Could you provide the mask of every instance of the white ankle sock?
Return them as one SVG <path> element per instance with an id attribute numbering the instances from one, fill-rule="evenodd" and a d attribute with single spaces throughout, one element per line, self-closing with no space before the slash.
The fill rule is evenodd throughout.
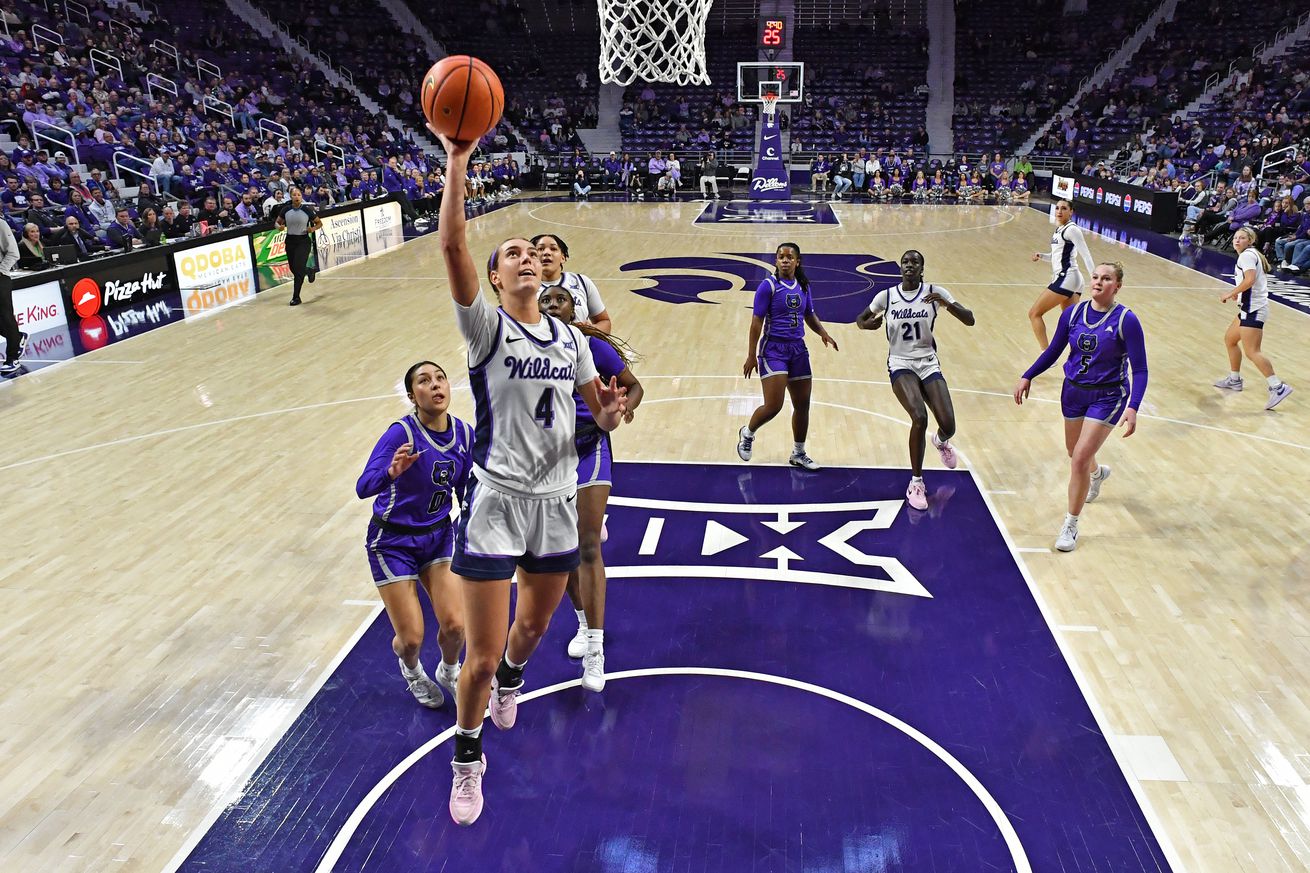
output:
<path id="1" fill-rule="evenodd" d="M 1098 479 L 1102 478 L 1102 472 L 1103 468 L 1101 465 L 1097 465 L 1097 466 L 1091 475 L 1091 479 Z"/>
<path id="2" fill-rule="evenodd" d="M 416 661 L 416 664 L 412 669 L 404 664 L 403 659 L 401 659 L 402 670 L 406 676 L 410 676 L 427 675 L 420 659 Z"/>
<path id="3" fill-rule="evenodd" d="M 1276 375 L 1272 375 L 1266 378 L 1269 389 L 1277 389 L 1283 384 L 1281 378 Z"/>
<path id="4" fill-rule="evenodd" d="M 1066 523 L 1072 522 L 1076 527 L 1080 516 L 1068 513 L 1066 515 Z"/>
<path id="5" fill-rule="evenodd" d="M 574 609 L 577 618 L 578 628 L 585 631 L 588 627 L 587 621 L 584 610 L 578 610 Z"/>
<path id="6" fill-rule="evenodd" d="M 586 631 L 587 647 L 588 653 L 603 651 L 604 633 L 604 629 L 596 629 L 590 628 Z"/>
<path id="7" fill-rule="evenodd" d="M 507 650 L 504 656 L 504 660 L 509 667 L 516 670 L 523 669 L 526 665 L 526 660 L 521 664 L 513 662 L 508 656 Z"/>
<path id="8" fill-rule="evenodd" d="M 479 737 L 482 729 L 481 723 L 479 726 L 473 729 L 465 729 L 457 725 L 455 729 L 457 734 L 469 737 L 475 738 Z"/>
<path id="9" fill-rule="evenodd" d="M 755 437 L 755 432 L 750 429 L 749 424 L 743 428 L 742 435 L 748 439 L 751 439 Z"/>
<path id="10" fill-rule="evenodd" d="M 805 454 L 805 441 L 799 442 L 794 442 L 794 448 L 793 453 L 798 455 Z"/>
<path id="11" fill-rule="evenodd" d="M 1241 380 L 1241 375 L 1239 371 L 1230 371 L 1230 378 L 1233 380 Z"/>
<path id="12" fill-rule="evenodd" d="M 448 673 L 459 669 L 459 665 L 458 661 L 454 663 L 446 663 L 443 658 L 440 664 L 440 669 Z"/>
<path id="13" fill-rule="evenodd" d="M 918 483 L 923 483 L 923 476 L 912 476 L 911 484 Z"/>

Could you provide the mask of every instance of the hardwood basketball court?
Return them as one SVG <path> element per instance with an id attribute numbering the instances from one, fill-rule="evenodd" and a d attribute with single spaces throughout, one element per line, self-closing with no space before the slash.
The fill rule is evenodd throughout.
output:
<path id="1" fill-rule="evenodd" d="M 1159 256 L 1088 234 L 1095 258 L 1124 262 L 1122 301 L 1140 315 L 1146 334 L 1151 379 L 1136 436 L 1109 439 L 1101 460 L 1115 469 L 1101 499 L 1084 512 L 1078 551 L 1054 554 L 1067 476 L 1054 369 L 1034 382 L 1033 401 L 1017 409 L 1010 396 L 1018 376 L 1038 353 L 1025 314 L 1050 269 L 1028 257 L 1047 246 L 1049 219 L 1035 208 L 832 205 L 840 224 L 696 222 L 706 204 L 542 201 L 515 203 L 469 223 L 475 257 L 508 236 L 558 231 L 574 254 L 567 267 L 597 281 L 619 334 L 640 351 L 646 403 L 614 439 L 619 460 L 735 464 L 735 432 L 759 401 L 759 381 L 741 379 L 753 287 L 764 269 L 749 258 L 794 239 L 809 258 L 853 256 L 861 273 L 884 284 L 905 248 L 924 253 L 927 281 L 947 287 L 978 316 L 974 329 L 942 319 L 937 338 L 959 421 L 957 445 L 1016 546 L 1126 774 L 1137 781 L 1177 870 L 1256 872 L 1310 867 L 1307 725 L 1310 552 L 1304 538 L 1310 433 L 1310 317 L 1275 303 L 1264 347 L 1298 395 L 1267 413 L 1260 378 L 1248 364 L 1248 391 L 1224 396 L 1209 383 L 1226 371 L 1222 336 L 1235 308 L 1217 301 L 1226 284 Z M 295 310 L 279 289 L 212 316 L 155 331 L 0 387 L 0 484 L 7 559 L 0 569 L 0 661 L 9 680 L 0 711 L 0 868 L 17 871 L 165 870 L 236 794 L 377 608 L 361 545 L 369 511 L 352 486 L 377 435 L 407 407 L 399 383 L 408 364 L 425 357 L 442 363 L 462 389 L 464 359 L 434 235 L 321 275 Z M 884 335 L 830 321 L 840 353 L 810 343 L 816 379 L 808 451 L 824 466 L 906 468 L 906 420 L 887 383 Z M 785 414 L 761 430 L 752 465 L 785 463 L 791 439 Z M 471 421 L 471 396 L 459 390 L 451 412 Z M 858 313 L 873 293 L 828 304 Z M 930 449 L 926 475 L 930 493 L 937 463 Z M 667 265 L 623 270 L 624 264 L 664 260 Z M 433 789 L 432 804 L 444 806 L 444 784 Z"/>

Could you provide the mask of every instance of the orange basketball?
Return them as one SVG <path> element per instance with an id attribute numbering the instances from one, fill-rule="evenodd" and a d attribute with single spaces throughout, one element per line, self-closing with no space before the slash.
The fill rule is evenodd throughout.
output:
<path id="1" fill-rule="evenodd" d="M 420 93 L 421 107 L 427 119 L 436 130 L 456 141 L 475 141 L 492 129 L 500 119 L 504 108 L 504 91 L 497 74 L 483 61 L 467 55 L 453 55 L 436 62 L 424 76 Z"/>

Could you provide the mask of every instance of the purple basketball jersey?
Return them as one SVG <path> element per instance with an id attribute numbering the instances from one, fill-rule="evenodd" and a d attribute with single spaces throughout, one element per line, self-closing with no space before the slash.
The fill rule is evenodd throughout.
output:
<path id="1" fill-rule="evenodd" d="M 606 341 L 597 337 L 587 337 L 599 377 L 607 384 L 612 377 L 617 377 L 627 366 L 616 350 Z M 576 420 L 580 426 L 584 423 L 591 424 L 594 420 L 590 410 L 580 393 L 575 390 L 574 397 L 576 408 Z"/>
<path id="2" fill-rule="evenodd" d="M 375 447 L 357 484 L 357 493 L 362 499 L 376 495 L 373 507 L 374 516 L 386 522 L 413 528 L 428 528 L 450 518 L 452 503 L 462 498 L 471 465 L 472 427 L 450 415 L 451 430 L 439 433 L 428 430 L 411 413 L 391 425 Z M 418 459 L 395 480 L 389 479 L 388 470 L 395 451 L 407 442 L 412 444 L 411 451 L 419 454 Z"/>
<path id="3" fill-rule="evenodd" d="M 766 320 L 764 334 L 768 338 L 782 340 L 802 340 L 805 332 L 805 318 L 814 311 L 812 296 L 796 279 L 786 281 L 770 275 L 762 281 L 755 292 L 753 314 Z"/>

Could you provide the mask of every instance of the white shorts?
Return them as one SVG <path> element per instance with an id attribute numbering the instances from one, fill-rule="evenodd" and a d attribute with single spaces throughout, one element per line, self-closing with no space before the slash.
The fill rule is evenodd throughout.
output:
<path id="1" fill-rule="evenodd" d="M 930 357 L 924 358 L 909 358 L 897 356 L 889 356 L 888 361 L 889 380 L 894 382 L 901 373 L 908 373 L 916 377 L 921 383 L 925 383 L 931 379 L 944 379 L 938 358 L 935 354 Z"/>
<path id="2" fill-rule="evenodd" d="M 1242 327 L 1249 327 L 1263 329 L 1268 317 L 1269 310 L 1268 303 L 1266 305 L 1250 312 L 1246 312 L 1240 308 L 1238 313 L 1239 325 Z"/>
<path id="3" fill-rule="evenodd" d="M 1063 296 L 1068 297 L 1083 293 L 1084 281 L 1079 269 L 1071 267 L 1069 270 L 1058 273 L 1047 287 L 1052 291 Z"/>
<path id="4" fill-rule="evenodd" d="M 530 573 L 566 573 L 579 567 L 576 493 L 564 497 L 528 498 L 502 492 L 473 479 L 468 493 L 466 510 L 461 519 L 456 535 L 452 571 L 467 578 L 491 580 L 513 578 L 516 567 Z"/>

